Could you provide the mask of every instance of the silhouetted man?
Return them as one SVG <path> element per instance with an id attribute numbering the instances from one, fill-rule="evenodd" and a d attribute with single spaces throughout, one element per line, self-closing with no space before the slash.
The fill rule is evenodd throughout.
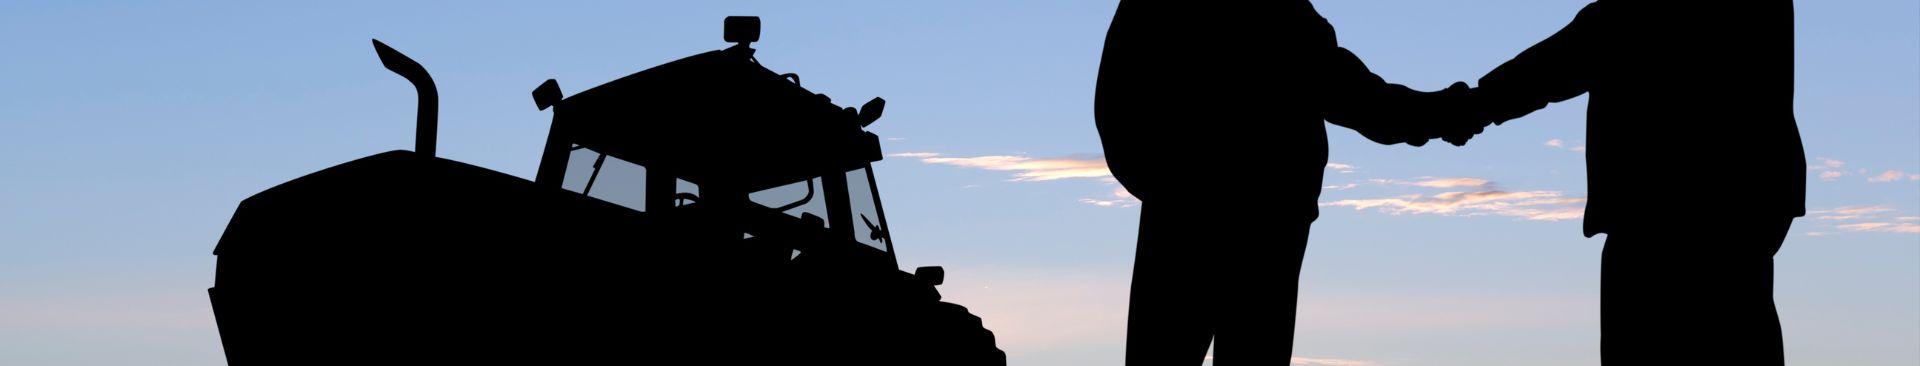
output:
<path id="1" fill-rule="evenodd" d="M 1298 281 L 1310 225 L 1317 217 L 1317 203 L 1328 155 L 1324 120 L 1352 128 L 1376 142 L 1422 144 L 1428 138 L 1427 127 L 1397 124 L 1407 116 L 1432 117 L 1435 97 L 1382 81 L 1336 42 L 1333 30 L 1308 1 L 1121 1 L 1107 36 L 1100 66 L 1095 111 L 1107 161 L 1116 179 L 1143 203 L 1130 300 L 1126 353 L 1127 365 L 1198 365 L 1212 341 L 1216 362 L 1283 365 L 1290 359 Z"/>
<path id="2" fill-rule="evenodd" d="M 1602 360 L 1616 364 L 1683 364 L 1782 365 L 1781 329 L 1772 301 L 1772 262 L 1794 217 L 1804 215 L 1804 156 L 1792 108 L 1794 55 L 1792 2 L 1788 0 L 1765 0 L 1737 2 L 1600 0 L 1586 6 L 1567 27 L 1487 74 L 1471 94 L 1492 120 L 1506 120 L 1585 93 L 1589 95 L 1587 150 L 1589 196 L 1584 234 L 1608 233 L 1602 260 Z M 1737 189 L 1701 189 L 1715 182 L 1733 183 Z"/>

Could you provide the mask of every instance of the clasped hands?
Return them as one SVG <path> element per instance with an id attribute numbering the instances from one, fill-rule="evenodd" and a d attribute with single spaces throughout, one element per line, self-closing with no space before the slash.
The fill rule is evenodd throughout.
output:
<path id="1" fill-rule="evenodd" d="M 1442 90 L 1431 92 L 1416 92 L 1402 107 L 1408 109 L 1405 114 L 1421 121 L 1399 121 L 1390 124 L 1370 126 L 1364 129 L 1356 129 L 1365 137 L 1372 141 L 1385 145 L 1404 143 L 1417 147 L 1422 146 L 1432 139 L 1437 138 L 1457 146 L 1463 146 L 1474 136 L 1484 131 L 1484 127 L 1504 121 L 1489 114 L 1476 90 L 1463 82 L 1457 82 Z"/>

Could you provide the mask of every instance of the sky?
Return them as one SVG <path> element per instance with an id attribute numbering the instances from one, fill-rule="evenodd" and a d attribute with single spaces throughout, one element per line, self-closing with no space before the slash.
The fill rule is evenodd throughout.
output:
<path id="1" fill-rule="evenodd" d="M 722 48 L 721 19 L 731 14 L 763 17 L 759 61 L 776 71 L 800 73 L 808 88 L 846 104 L 884 96 L 888 114 L 873 126 L 889 156 L 875 166 L 902 268 L 939 264 L 947 269 L 946 297 L 983 317 L 1014 365 L 1115 365 L 1123 360 L 1126 298 L 1140 205 L 1107 177 L 1092 117 L 1092 96 L 1100 49 L 1115 1 L 978 1 L 420 2 L 194 2 L 8 1 L 0 7 L 0 195 L 0 365 L 211 365 L 225 362 L 205 293 L 216 267 L 211 249 L 241 199 L 304 174 L 374 153 L 412 147 L 415 98 L 411 86 L 380 66 L 367 39 L 378 37 L 430 69 L 441 90 L 440 156 L 531 179 L 551 116 L 531 104 L 529 91 L 551 77 L 569 94 L 686 55 Z M 1585 198 L 1583 96 L 1489 130 L 1466 146 L 1376 146 L 1349 130 L 1330 128 L 1331 161 L 1303 272 L 1293 365 L 1598 365 L 1599 238 L 1581 237 L 1578 217 Z M 1776 293 L 1789 363 L 1801 365 L 1920 365 L 1920 197 L 1920 5 L 1910 0 L 1797 1 L 1795 107 L 1807 154 L 1808 216 L 1797 220 L 1776 261 Z M 1372 0 L 1317 3 L 1345 45 L 1388 80 L 1428 90 L 1478 76 L 1563 26 L 1586 0 Z M 1703 180 L 1646 179 L 1706 195 L 1742 194 L 1742 175 Z M 1723 210 L 1678 202 L 1664 208 L 1714 216 Z M 1221 156 L 1258 171 L 1260 157 Z M 1713 164 L 1676 157 L 1664 164 Z"/>

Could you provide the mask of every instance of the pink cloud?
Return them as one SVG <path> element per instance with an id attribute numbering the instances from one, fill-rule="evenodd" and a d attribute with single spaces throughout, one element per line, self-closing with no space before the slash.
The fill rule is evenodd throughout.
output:
<path id="1" fill-rule="evenodd" d="M 1015 172 L 1011 181 L 1046 181 L 1076 178 L 1101 178 L 1110 177 L 1111 173 L 1103 159 L 1039 159 L 1022 156 L 1001 155 L 969 157 L 943 157 L 937 153 L 900 153 L 893 156 L 921 159 L 923 163 L 946 165 L 989 170 Z"/>
<path id="2" fill-rule="evenodd" d="M 1102 207 L 1128 208 L 1137 206 L 1140 202 L 1137 198 L 1133 196 L 1123 187 L 1114 189 L 1111 199 L 1103 199 L 1085 198 L 1078 200 L 1080 202 Z"/>
<path id="3" fill-rule="evenodd" d="M 1896 170 L 1887 170 L 1880 174 L 1866 179 L 1870 182 L 1874 182 L 1878 183 L 1883 182 L 1889 182 L 1898 181 L 1903 179 L 1912 180 L 1920 180 L 1920 174 L 1907 173 Z"/>
<path id="4" fill-rule="evenodd" d="M 1869 232 L 1886 232 L 1901 233 L 1920 234 L 1920 224 L 1905 222 L 1898 223 L 1876 222 L 1867 222 L 1863 223 L 1839 225 L 1838 228 L 1844 231 Z"/>
<path id="5" fill-rule="evenodd" d="M 1584 145 L 1568 147 L 1569 144 L 1560 139 L 1554 138 L 1546 141 L 1543 145 L 1556 149 L 1562 149 L 1575 152 L 1583 152 L 1587 149 Z"/>
<path id="6" fill-rule="evenodd" d="M 1875 215 L 1881 213 L 1894 211 L 1891 207 L 1880 205 L 1873 206 L 1846 206 L 1824 210 L 1814 210 L 1808 212 L 1809 216 L 1823 220 L 1854 220 Z"/>
<path id="7" fill-rule="evenodd" d="M 1842 161 L 1821 157 L 1823 158 L 1817 158 L 1818 162 L 1814 165 L 1810 165 L 1806 168 L 1811 172 L 1819 172 L 1818 177 L 1825 181 L 1832 181 L 1846 174 L 1842 168 L 1847 164 Z"/>
<path id="8" fill-rule="evenodd" d="M 1343 190 L 1355 188 L 1359 186 L 1359 183 L 1348 183 L 1343 185 L 1331 185 L 1323 186 L 1323 189 L 1328 190 Z"/>
<path id="9" fill-rule="evenodd" d="M 1447 192 L 1436 194 L 1430 197 L 1419 194 L 1413 194 L 1387 198 L 1339 200 L 1320 204 L 1324 206 L 1338 206 L 1351 207 L 1356 210 L 1375 209 L 1392 215 L 1411 214 L 1432 214 L 1448 216 L 1469 216 L 1492 215 L 1515 217 L 1533 221 L 1553 221 L 1577 219 L 1583 217 L 1585 197 L 1566 197 L 1563 193 L 1555 191 L 1532 191 L 1514 192 L 1491 190 L 1467 192 Z"/>
<path id="10" fill-rule="evenodd" d="M 1431 179 L 1410 183 L 1415 186 L 1433 188 L 1477 187 L 1486 185 L 1490 182 L 1483 179 L 1471 178 L 1443 178 L 1439 179 Z"/>
<path id="11" fill-rule="evenodd" d="M 1828 230 L 1836 230 L 1842 232 L 1880 232 L 1920 234 L 1920 217 L 1912 216 L 1899 216 L 1888 218 L 1887 214 L 1896 211 L 1891 207 L 1879 204 L 1870 206 L 1849 206 L 1820 210 L 1809 210 L 1807 216 L 1821 221 L 1815 221 L 1815 231 L 1809 232 L 1808 236 L 1823 236 L 1829 234 Z"/>
<path id="12" fill-rule="evenodd" d="M 1393 185 L 1414 186 L 1430 188 L 1442 188 L 1475 187 L 1486 186 L 1493 183 L 1485 179 L 1473 178 L 1443 178 L 1421 177 L 1421 180 L 1411 181 L 1406 181 L 1390 179 L 1369 179 L 1365 181 L 1367 183 L 1385 185 Z"/>
<path id="13" fill-rule="evenodd" d="M 1822 157 L 1817 159 L 1819 163 L 1808 167 L 1809 170 L 1826 170 L 1843 168 L 1846 163 L 1842 161 Z"/>

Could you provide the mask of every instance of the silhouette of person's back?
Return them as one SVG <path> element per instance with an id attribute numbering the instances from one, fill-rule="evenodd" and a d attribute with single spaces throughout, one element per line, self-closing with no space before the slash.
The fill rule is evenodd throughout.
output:
<path id="1" fill-rule="evenodd" d="M 1602 0 L 1586 6 L 1567 27 L 1484 76 L 1471 94 L 1493 121 L 1514 118 L 1552 103 L 1589 93 L 1587 157 L 1590 194 L 1584 228 L 1586 236 L 1607 233 L 1602 266 L 1602 358 L 1618 364 L 1657 359 L 1676 364 L 1782 365 L 1780 325 L 1772 303 L 1772 257 L 1783 241 L 1792 219 L 1804 215 L 1805 160 L 1793 111 L 1793 4 L 1788 0 L 1738 2 Z M 1723 192 L 1690 188 L 1694 184 L 1731 180 L 1742 187 Z"/>
<path id="2" fill-rule="evenodd" d="M 1120 3 L 1108 33 L 1099 72 L 1095 115 L 1109 165 L 1116 179 L 1143 203 L 1130 300 L 1126 358 L 1129 365 L 1199 364 L 1212 340 L 1216 360 L 1285 365 L 1291 352 L 1298 278 L 1311 223 L 1317 218 L 1317 201 L 1328 156 L 1324 119 L 1357 130 L 1378 143 L 1424 143 L 1398 122 L 1433 105 L 1427 94 L 1384 82 L 1348 51 L 1337 46 L 1332 28 L 1306 0 L 1257 2 L 1185 2 L 1125 0 Z"/>

